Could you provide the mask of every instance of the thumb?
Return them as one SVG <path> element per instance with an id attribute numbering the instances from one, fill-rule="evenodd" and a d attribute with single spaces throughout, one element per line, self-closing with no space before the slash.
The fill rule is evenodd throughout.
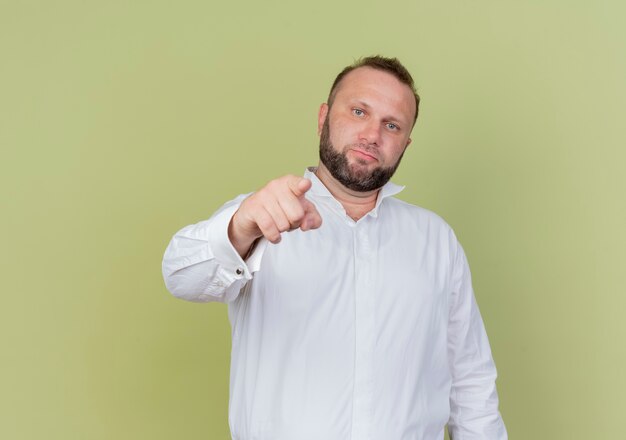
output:
<path id="1" fill-rule="evenodd" d="M 295 196 L 299 198 L 303 196 L 311 187 L 312 183 L 309 179 L 304 178 L 295 176 L 291 176 L 293 177 L 288 180 L 288 185 L 290 189 Z"/>

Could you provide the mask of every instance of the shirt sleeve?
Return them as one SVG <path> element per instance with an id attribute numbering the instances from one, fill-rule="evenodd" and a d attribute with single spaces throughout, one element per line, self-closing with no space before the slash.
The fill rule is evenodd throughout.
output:
<path id="1" fill-rule="evenodd" d="M 167 288 L 175 297 L 194 302 L 207 302 L 211 301 L 228 302 L 234 300 L 245 285 L 252 277 L 253 273 L 259 270 L 261 259 L 267 243 L 265 240 L 260 240 L 245 262 L 232 245 L 228 237 L 228 226 L 232 217 L 247 195 L 242 195 L 225 204 L 209 219 L 182 229 L 174 235 L 165 252 L 162 265 L 163 276 Z"/>
<path id="2" fill-rule="evenodd" d="M 507 440 L 507 432 L 498 409 L 498 397 L 495 383 L 497 374 L 486 332 L 474 295 L 469 267 L 464 251 L 457 241 L 453 270 L 453 289 L 451 297 L 448 333 L 448 351 L 452 376 L 452 385 L 450 399 L 450 417 L 448 425 L 450 435 L 453 440 Z"/>

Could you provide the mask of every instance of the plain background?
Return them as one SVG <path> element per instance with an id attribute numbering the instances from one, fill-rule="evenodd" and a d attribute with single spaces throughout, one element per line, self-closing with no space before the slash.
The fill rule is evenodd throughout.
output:
<path id="1" fill-rule="evenodd" d="M 161 256 L 171 236 L 183 226 L 205 219 L 225 201 L 284 173 L 300 174 L 317 160 L 316 113 L 338 71 L 359 56 L 379 53 L 400 58 L 414 75 L 423 101 L 413 140 L 394 181 L 408 186 L 400 198 L 438 212 L 452 225 L 465 248 L 473 271 L 474 285 L 499 371 L 501 408 L 511 439 L 595 439 L 620 437 L 624 410 L 626 343 L 624 270 L 626 235 L 625 177 L 626 53 L 625 5 L 620 1 L 285 1 L 21 1 L 0 3 L 0 188 L 1 194 L 0 437 L 4 439 L 228 439 L 227 409 L 230 332 L 225 305 L 184 303 L 167 294 L 160 273 Z"/>

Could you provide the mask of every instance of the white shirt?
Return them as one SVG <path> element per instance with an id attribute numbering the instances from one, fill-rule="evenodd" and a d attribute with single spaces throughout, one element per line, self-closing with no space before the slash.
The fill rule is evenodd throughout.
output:
<path id="1" fill-rule="evenodd" d="M 227 238 L 228 223 L 245 195 L 225 204 L 211 219 L 183 228 L 173 238 L 164 255 L 163 270 L 166 285 L 175 296 L 192 301 L 226 301 L 232 328 L 232 347 L 229 420 L 234 440 L 442 440 L 446 422 L 455 440 L 503 440 L 508 437 L 498 410 L 498 399 L 495 385 L 496 373 L 483 323 L 473 294 L 469 269 L 463 250 L 450 227 L 436 214 L 393 198 L 402 188 L 388 182 L 380 191 L 375 208 L 357 222 L 352 220 L 310 169 L 304 174 L 313 184 L 306 197 L 315 204 L 324 222 L 319 229 L 305 232 L 298 230 L 282 234 L 282 240 L 277 246 L 262 240 L 244 263 Z"/>

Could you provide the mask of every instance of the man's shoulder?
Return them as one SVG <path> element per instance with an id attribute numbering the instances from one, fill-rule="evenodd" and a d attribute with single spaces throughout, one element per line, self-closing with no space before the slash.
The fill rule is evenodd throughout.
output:
<path id="1" fill-rule="evenodd" d="M 396 229 L 402 232 L 402 235 L 407 243 L 414 243 L 415 240 L 425 245 L 434 246 L 440 249 L 448 249 L 451 254 L 456 252 L 459 244 L 456 234 L 450 225 L 440 215 L 426 208 L 403 201 L 394 197 L 388 197 L 388 204 L 389 213 L 393 219 L 393 224 Z"/>
<path id="2" fill-rule="evenodd" d="M 426 222 L 432 225 L 436 225 L 442 228 L 451 230 L 450 225 L 438 214 L 430 210 L 420 206 L 406 202 L 395 197 L 389 197 L 387 200 L 389 208 L 400 215 L 405 215 L 418 221 Z"/>

